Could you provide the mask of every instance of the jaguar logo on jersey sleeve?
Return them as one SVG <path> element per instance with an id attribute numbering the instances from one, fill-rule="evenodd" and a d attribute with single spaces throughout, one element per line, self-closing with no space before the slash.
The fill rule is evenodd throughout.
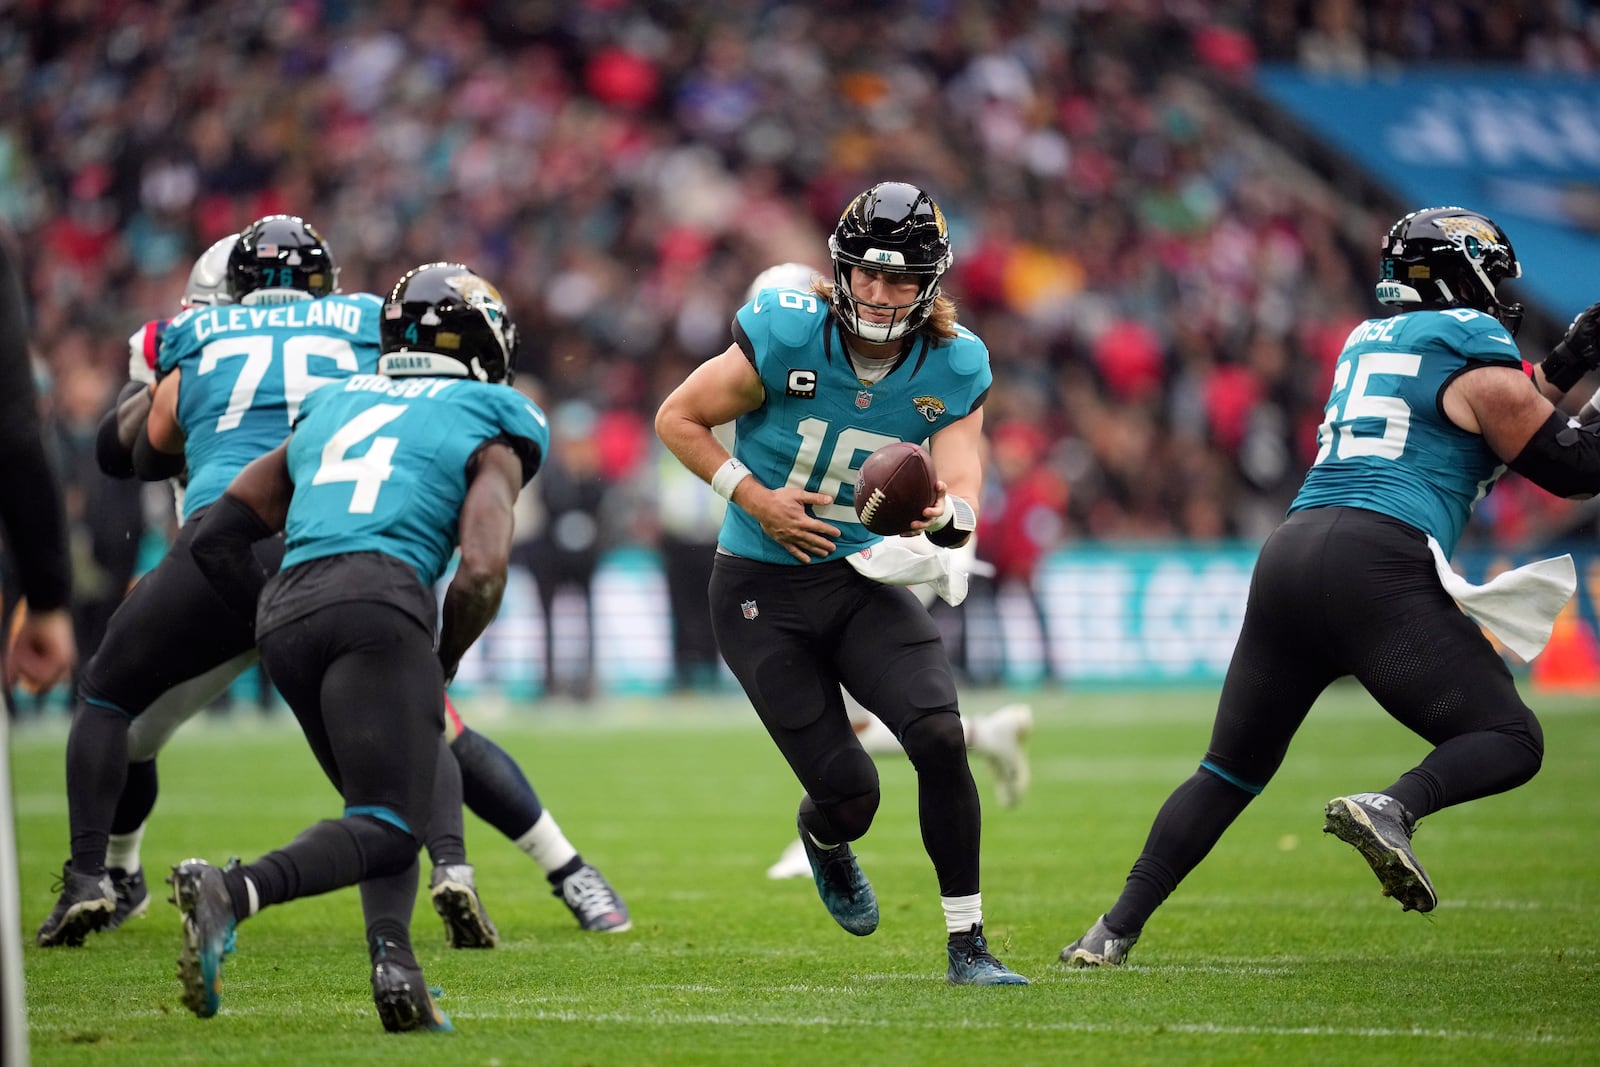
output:
<path id="1" fill-rule="evenodd" d="M 948 412 L 945 404 L 940 398 L 932 396 L 920 396 L 913 399 L 913 404 L 916 410 L 930 423 L 935 423 Z"/>

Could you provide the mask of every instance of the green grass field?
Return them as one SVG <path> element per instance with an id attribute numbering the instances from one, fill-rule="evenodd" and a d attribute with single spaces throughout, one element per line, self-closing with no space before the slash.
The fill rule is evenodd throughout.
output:
<path id="1" fill-rule="evenodd" d="M 1015 811 L 993 805 L 987 768 L 974 761 L 985 803 L 985 908 L 991 945 L 1032 987 L 958 990 L 944 984 L 943 930 L 932 873 L 916 831 L 913 775 L 903 762 L 881 765 L 885 802 L 858 851 L 884 905 L 881 929 L 865 940 L 843 933 L 825 914 L 809 881 L 768 882 L 763 873 L 789 839 L 798 787 L 740 699 L 615 703 L 589 714 L 462 707 L 469 720 L 517 756 L 576 845 L 608 874 L 632 907 L 636 929 L 619 937 L 581 933 L 525 855 L 470 816 L 467 836 L 485 899 L 506 940 L 493 952 L 450 952 L 426 902 L 414 918 L 419 955 L 458 1034 L 386 1036 L 372 1008 L 357 896 L 353 889 L 267 911 L 242 926 L 218 1018 L 197 1021 L 181 1007 L 175 973 L 179 921 L 162 890 L 147 917 L 76 950 L 33 948 L 67 844 L 60 719 L 13 734 L 32 1052 L 35 1065 L 242 1064 L 916 1064 L 1209 1063 L 1330 1065 L 1600 1063 L 1600 787 L 1600 718 L 1593 699 L 1535 696 L 1549 745 L 1543 773 L 1523 789 L 1434 815 L 1416 840 L 1442 899 L 1431 916 L 1401 913 L 1354 850 L 1321 833 L 1321 804 L 1335 794 L 1384 787 L 1425 748 L 1352 687 L 1325 695 L 1276 780 L 1152 921 L 1124 969 L 1069 972 L 1056 954 L 1112 902 L 1160 801 L 1194 768 L 1208 736 L 1213 693 L 1035 694 L 1034 788 Z M 254 858 L 340 807 L 286 715 L 274 720 L 197 720 L 162 755 L 163 794 L 143 847 L 153 884 L 184 856 Z M 984 710 L 1009 696 L 972 693 L 968 709 Z"/>

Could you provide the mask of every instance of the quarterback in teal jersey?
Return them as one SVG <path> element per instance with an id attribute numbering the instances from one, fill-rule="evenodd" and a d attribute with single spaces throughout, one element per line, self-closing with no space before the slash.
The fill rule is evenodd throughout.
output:
<path id="1" fill-rule="evenodd" d="M 1394 223 L 1382 240 L 1376 296 L 1401 312 L 1355 326 L 1338 358 L 1314 462 L 1285 520 L 1263 544 L 1250 586 L 1241 633 L 1223 685 L 1209 746 L 1196 772 L 1173 792 L 1159 812 L 1116 903 L 1060 954 L 1070 966 L 1121 965 L 1157 909 L 1276 773 L 1298 728 L 1322 691 L 1339 677 L 1354 676 L 1395 720 L 1434 746 L 1421 763 L 1381 790 L 1336 797 L 1324 805 L 1325 830 L 1359 850 L 1385 893 L 1407 910 L 1431 911 L 1439 897 L 1410 844 L 1419 820 L 1445 808 L 1517 787 L 1537 773 L 1543 758 L 1542 731 L 1496 648 L 1446 589 L 1448 559 L 1474 506 L 1508 467 L 1552 493 L 1567 496 L 1600 492 L 1600 427 L 1570 419 L 1551 404 L 1600 364 L 1600 303 L 1583 311 L 1530 379 L 1514 339 L 1523 307 L 1506 301 L 1500 287 L 1522 273 L 1510 240 L 1493 220 L 1459 206 L 1414 211 Z"/>
<path id="2" fill-rule="evenodd" d="M 878 772 L 853 731 L 840 685 L 895 732 L 917 772 L 922 836 L 938 879 L 947 933 L 947 980 L 958 985 L 1025 985 L 1027 980 L 991 955 L 984 934 L 979 861 L 980 805 L 967 758 L 953 669 L 934 622 L 911 591 L 859 574 L 850 557 L 883 541 L 858 522 L 851 502 L 856 476 L 865 458 L 885 443 L 927 441 L 938 475 L 938 502 L 905 532 L 951 548 L 971 537 L 982 479 L 982 405 L 991 382 L 987 348 L 959 323 L 939 283 L 953 260 L 945 217 L 928 192 L 904 182 L 882 182 L 850 200 L 830 239 L 834 281 L 760 291 L 735 315 L 733 345 L 692 372 L 663 402 L 656 417 L 657 434 L 682 463 L 728 500 L 709 589 L 713 630 L 719 650 L 804 788 L 797 825 L 824 906 L 843 929 L 860 936 L 874 932 L 880 919 L 876 895 L 848 844 L 868 832 L 879 803 Z M 737 424 L 733 456 L 712 431 L 731 420 Z"/>
<path id="3" fill-rule="evenodd" d="M 265 907 L 360 882 L 377 1012 L 386 1030 L 447 1030 L 452 1024 L 435 1006 L 409 939 L 409 926 L 418 883 L 417 854 L 430 828 L 436 776 L 459 774 L 444 739 L 444 687 L 465 652 L 496 612 L 507 576 L 514 498 L 543 462 L 550 436 L 543 412 L 508 386 L 517 334 L 497 289 L 462 264 L 433 262 L 403 275 L 383 305 L 380 374 L 355 376 L 316 392 L 302 403 L 290 438 L 240 472 L 200 525 L 193 549 L 202 572 L 236 613 L 254 616 L 262 657 L 345 804 L 343 817 L 314 825 L 281 849 L 225 872 L 196 859 L 177 865 L 170 880 L 184 921 L 180 976 L 185 1006 L 205 1018 L 219 1008 L 221 969 L 237 924 Z M 283 569 L 273 576 L 253 564 L 251 545 L 281 529 L 287 534 Z M 445 594 L 437 641 L 434 587 L 458 546 L 461 558 Z"/>

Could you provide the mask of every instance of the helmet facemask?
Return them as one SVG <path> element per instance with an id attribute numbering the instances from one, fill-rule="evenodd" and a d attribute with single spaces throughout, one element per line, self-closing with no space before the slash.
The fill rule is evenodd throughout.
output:
<path id="1" fill-rule="evenodd" d="M 416 267 L 397 282 L 384 305 L 380 327 L 381 349 L 379 372 L 391 377 L 414 376 L 464 377 L 491 383 L 511 383 L 518 340 L 516 327 L 497 288 L 463 264 L 439 262 Z"/>
<path id="2" fill-rule="evenodd" d="M 940 293 L 940 279 L 953 261 L 944 214 L 924 191 L 902 182 L 884 182 L 857 196 L 844 211 L 828 243 L 834 266 L 833 307 L 845 329 L 868 343 L 889 343 L 917 330 L 926 322 Z M 850 290 L 851 276 L 859 268 L 915 277 L 920 284 L 915 299 L 903 305 L 873 305 L 857 299 Z M 863 307 L 891 312 L 888 322 L 875 322 L 862 314 Z"/>
<path id="3" fill-rule="evenodd" d="M 1525 311 L 1521 303 L 1501 303 L 1498 292 L 1500 282 L 1522 277 L 1521 266 L 1503 229 L 1487 218 L 1457 206 L 1415 212 L 1397 221 L 1384 238 L 1376 295 L 1381 303 L 1423 309 L 1470 307 L 1495 316 L 1514 337 Z"/>

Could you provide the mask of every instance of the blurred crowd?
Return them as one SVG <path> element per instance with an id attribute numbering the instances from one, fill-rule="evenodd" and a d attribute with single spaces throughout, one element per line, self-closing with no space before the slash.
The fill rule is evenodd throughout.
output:
<path id="1" fill-rule="evenodd" d="M 84 536 L 80 585 L 114 592 L 130 564 L 115 534 L 140 505 L 96 476 L 82 449 L 125 375 L 127 336 L 148 319 L 171 315 L 193 258 L 213 240 L 271 211 L 303 214 L 323 231 L 341 264 L 343 290 L 383 291 L 412 264 L 461 259 L 501 285 L 522 329 L 521 383 L 552 412 L 564 453 L 524 531 L 531 561 L 562 551 L 580 573 L 607 547 L 661 542 L 663 467 L 649 422 L 668 385 L 729 342 L 728 321 L 758 270 L 787 259 L 827 266 L 826 238 L 848 197 L 882 178 L 913 181 L 931 190 L 949 218 L 957 257 L 945 288 L 992 351 L 997 383 L 985 410 L 992 443 L 980 551 L 1004 579 L 1026 579 L 1041 555 L 1079 538 L 1257 538 L 1279 518 L 1312 455 L 1331 362 L 1352 325 L 1371 314 L 1375 237 L 1392 219 L 1352 207 L 1273 155 L 1204 91 L 1212 80 L 1244 85 L 1255 62 L 1286 61 L 1344 74 L 1418 62 L 1480 60 L 1593 73 L 1600 55 L 1600 16 L 1572 0 L 1037 0 L 1033 2 L 728 0 L 718 5 L 620 0 L 301 0 L 259 5 L 151 0 L 17 0 L 0 4 L 0 211 L 27 247 L 36 348 Z M 1511 486 L 1495 494 L 1475 537 L 1523 540 L 1562 521 L 1560 508 Z"/>

